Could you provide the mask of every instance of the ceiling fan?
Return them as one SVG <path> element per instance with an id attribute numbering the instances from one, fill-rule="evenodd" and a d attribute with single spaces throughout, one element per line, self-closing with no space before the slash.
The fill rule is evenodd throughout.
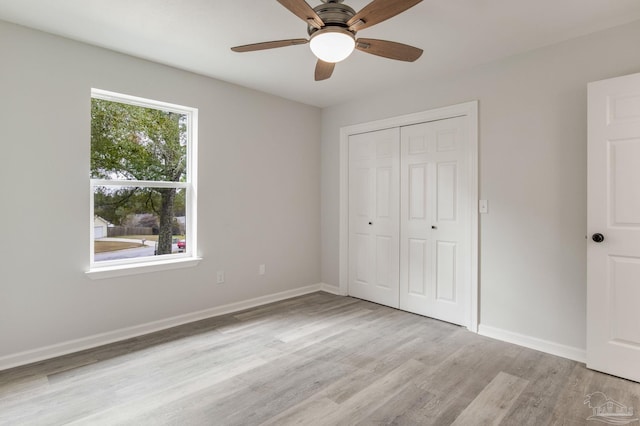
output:
<path id="1" fill-rule="evenodd" d="M 364 29 L 386 20 L 405 11 L 423 0 L 374 0 L 357 13 L 349 6 L 342 4 L 344 0 L 321 0 L 323 3 L 313 8 L 304 0 L 276 0 L 283 6 L 307 23 L 309 39 L 301 38 L 265 42 L 232 47 L 233 52 L 246 52 L 304 44 L 310 43 L 311 49 L 318 59 L 315 70 L 315 81 L 325 80 L 331 77 L 336 63 L 346 59 L 355 49 L 378 56 L 402 61 L 413 62 L 421 56 L 424 50 L 408 45 L 390 41 L 366 38 L 355 38 L 357 31 Z"/>

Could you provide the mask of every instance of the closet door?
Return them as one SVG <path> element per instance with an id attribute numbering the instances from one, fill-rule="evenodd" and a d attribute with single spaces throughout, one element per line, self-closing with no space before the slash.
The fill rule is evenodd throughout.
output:
<path id="1" fill-rule="evenodd" d="M 349 136 L 349 294 L 356 297 L 397 308 L 399 304 L 399 212 L 400 207 L 399 190 L 400 186 L 399 177 L 400 162 L 399 158 L 400 132 L 398 128 L 384 130 Z"/>
<path id="2" fill-rule="evenodd" d="M 466 116 L 402 127 L 401 132 L 401 172 L 400 305 L 401 309 L 458 324 L 468 326 L 470 319 L 470 258 L 469 235 L 470 231 L 469 178 L 468 174 L 470 158 L 465 132 Z"/>

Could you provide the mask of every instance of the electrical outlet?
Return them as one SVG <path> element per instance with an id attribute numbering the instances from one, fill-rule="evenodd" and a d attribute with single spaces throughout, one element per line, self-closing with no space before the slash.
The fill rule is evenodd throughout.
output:
<path id="1" fill-rule="evenodd" d="M 479 213 L 483 214 L 487 214 L 488 212 L 488 201 L 486 200 L 479 200 Z"/>
<path id="2" fill-rule="evenodd" d="M 259 275 L 264 275 L 266 272 L 266 268 L 265 264 L 260 264 L 259 267 Z"/>
<path id="3" fill-rule="evenodd" d="M 217 284 L 221 284 L 225 282 L 225 280 L 224 271 L 218 271 L 217 274 Z"/>

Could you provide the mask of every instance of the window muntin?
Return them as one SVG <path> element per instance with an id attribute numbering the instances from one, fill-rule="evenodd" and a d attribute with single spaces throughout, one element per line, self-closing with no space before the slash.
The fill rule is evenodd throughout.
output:
<path id="1" fill-rule="evenodd" d="M 194 258 L 196 253 L 195 161 L 197 109 L 93 89 L 91 111 L 91 164 L 90 168 L 91 248 L 91 270 L 142 264 L 146 262 L 171 261 L 182 258 Z"/>

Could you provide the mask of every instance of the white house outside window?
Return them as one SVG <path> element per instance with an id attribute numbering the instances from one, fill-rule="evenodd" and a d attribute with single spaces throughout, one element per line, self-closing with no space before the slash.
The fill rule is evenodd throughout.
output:
<path id="1" fill-rule="evenodd" d="M 164 269 L 168 266 L 188 266 L 189 261 L 196 261 L 196 157 L 197 109 L 94 89 L 91 91 L 90 219 L 91 223 L 90 262 L 90 273 L 115 275 L 159 269 Z"/>

